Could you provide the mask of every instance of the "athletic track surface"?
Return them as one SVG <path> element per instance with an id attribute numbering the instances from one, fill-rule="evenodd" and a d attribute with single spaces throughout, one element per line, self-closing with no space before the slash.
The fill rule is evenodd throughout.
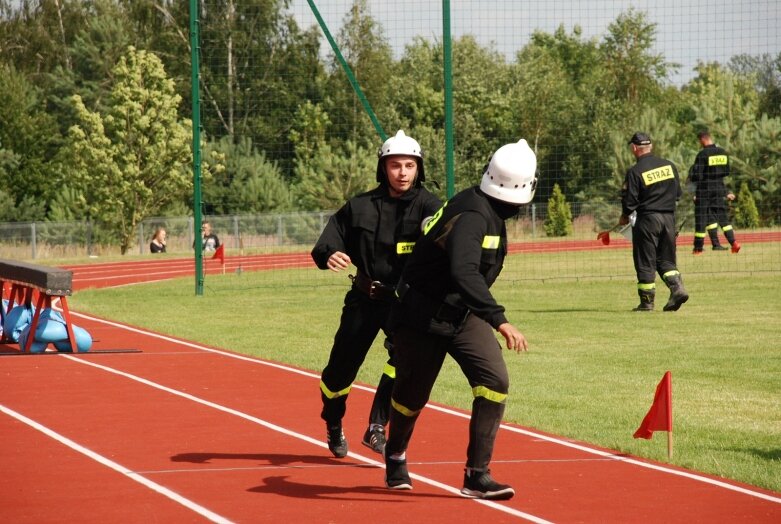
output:
<path id="1" fill-rule="evenodd" d="M 0 523 L 246 522 L 371 523 L 537 522 L 578 523 L 781 523 L 781 494 L 735 482 L 644 460 L 510 424 L 501 425 L 492 466 L 496 478 L 513 484 L 517 493 L 511 501 L 489 502 L 460 497 L 469 413 L 431 404 L 422 414 L 409 454 L 414 490 L 398 493 L 384 488 L 380 457 L 359 444 L 374 390 L 361 385 L 354 386 L 344 424 L 351 451 L 345 459 L 333 459 L 324 442 L 324 428 L 319 416 L 319 374 L 73 312 L 73 322 L 87 329 L 97 341 L 91 353 L 0 356 L 0 435 Z M 75 288 L 121 285 L 193 274 L 193 261 L 168 260 L 73 267 Z M 243 270 L 312 265 L 307 254 L 278 257 L 244 257 Z M 206 273 L 222 271 L 215 261 L 206 261 Z M 2 352 L 19 347 L 0 345 Z"/>

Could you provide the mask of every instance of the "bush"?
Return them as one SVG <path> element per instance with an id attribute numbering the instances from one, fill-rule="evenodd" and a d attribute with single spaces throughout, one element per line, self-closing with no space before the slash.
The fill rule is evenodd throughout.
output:
<path id="1" fill-rule="evenodd" d="M 573 233 L 571 208 L 560 188 L 558 184 L 554 184 L 552 196 L 548 201 L 548 212 L 544 224 L 546 235 L 550 237 L 555 237 L 566 236 Z"/>
<path id="2" fill-rule="evenodd" d="M 733 207 L 734 219 L 734 225 L 742 229 L 751 229 L 759 226 L 759 214 L 753 196 L 750 191 L 746 182 L 742 182 Z"/>

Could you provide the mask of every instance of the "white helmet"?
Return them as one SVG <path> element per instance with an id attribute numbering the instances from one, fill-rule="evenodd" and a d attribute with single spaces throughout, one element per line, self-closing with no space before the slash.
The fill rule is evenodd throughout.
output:
<path id="1" fill-rule="evenodd" d="M 518 142 L 505 145 L 501 147 L 493 154 L 485 171 L 479 188 L 488 196 L 507 203 L 519 205 L 529 203 L 533 198 L 537 185 L 536 169 L 537 165 L 536 156 L 524 138 Z"/>
<path id="2" fill-rule="evenodd" d="M 406 136 L 403 130 L 399 130 L 396 135 L 387 139 L 378 152 L 377 182 L 386 183 L 387 179 L 384 168 L 384 158 L 389 156 L 398 155 L 412 156 L 418 158 L 418 169 L 416 185 L 424 181 L 423 158 L 423 152 L 418 142 L 413 138 Z"/>

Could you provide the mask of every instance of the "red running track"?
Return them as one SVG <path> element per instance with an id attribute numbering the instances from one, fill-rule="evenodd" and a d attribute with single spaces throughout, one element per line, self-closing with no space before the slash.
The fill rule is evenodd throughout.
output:
<path id="1" fill-rule="evenodd" d="M 188 276 L 195 274 L 194 258 L 171 258 L 158 256 L 142 261 L 100 263 L 81 265 L 67 265 L 62 267 L 73 271 L 73 291 L 89 288 L 121 286 L 131 284 L 156 281 Z M 224 268 L 217 259 L 204 258 L 203 269 L 205 275 L 220 274 L 224 272 L 269 270 L 278 269 L 315 267 L 309 253 L 298 253 L 242 256 L 233 256 L 227 253 Z"/>
<path id="2" fill-rule="evenodd" d="M 144 261 L 104 263 L 62 266 L 73 271 L 73 290 L 89 288 L 118 286 L 194 275 L 194 260 L 190 258 L 172 258 L 157 256 Z M 268 270 L 290 268 L 313 268 L 314 264 L 309 253 L 294 253 L 234 256 L 228 251 L 224 268 L 216 259 L 204 258 L 204 274 L 219 274 L 224 272 Z M 598 240 L 559 240 L 515 243 L 510 245 L 508 249 L 509 253 L 539 253 L 606 249 L 629 248 L 632 244 L 619 235 L 612 233 L 610 245 L 606 246 Z M 781 242 L 781 231 L 755 233 L 741 233 L 740 238 L 741 243 L 746 244 L 762 242 Z M 693 236 L 680 236 L 677 242 L 679 246 L 691 246 Z"/>
<path id="3" fill-rule="evenodd" d="M 422 414 L 409 454 L 414 490 L 400 493 L 384 489 L 379 457 L 359 444 L 372 398 L 371 388 L 354 387 L 344 428 L 352 449 L 347 458 L 333 459 L 324 442 L 317 374 L 73 313 L 97 341 L 92 353 L 0 356 L 3 387 L 0 396 L 0 430 L 5 444 L 0 448 L 0 521 L 17 523 L 92 522 L 295 522 L 371 523 L 426 522 L 550 522 L 781 523 L 781 494 L 660 464 L 652 463 L 510 424 L 501 427 L 492 466 L 496 477 L 515 486 L 518 494 L 509 502 L 487 502 L 459 497 L 469 414 L 432 404 Z M 99 353 L 103 349 L 137 348 L 137 353 Z"/>
<path id="4" fill-rule="evenodd" d="M 92 353 L 0 356 L 0 430 L 5 444 L 0 449 L 0 522 L 27 523 L 81 522 L 374 522 L 451 522 L 456 519 L 485 522 L 680 522 L 781 523 L 781 494 L 730 481 L 649 462 L 509 424 L 501 426 L 492 468 L 498 479 L 514 484 L 518 493 L 511 501 L 498 503 L 469 500 L 459 496 L 468 424 L 467 413 L 431 404 L 423 414 L 409 453 L 415 490 L 399 493 L 384 489 L 380 457 L 359 445 L 374 390 L 357 384 L 351 395 L 345 429 L 353 451 L 343 460 L 332 458 L 324 442 L 317 374 L 73 313 L 97 341 Z M 114 286 L 194 274 L 192 259 L 163 259 L 145 262 L 74 266 L 74 288 Z M 228 257 L 226 270 L 258 270 L 285 267 L 312 267 L 308 254 Z M 597 241 L 559 243 L 557 250 L 605 248 Z M 551 251 L 551 243 L 524 244 L 510 251 Z M 207 274 L 223 271 L 215 260 L 205 260 Z M 132 348 L 138 353 L 99 352 Z"/>

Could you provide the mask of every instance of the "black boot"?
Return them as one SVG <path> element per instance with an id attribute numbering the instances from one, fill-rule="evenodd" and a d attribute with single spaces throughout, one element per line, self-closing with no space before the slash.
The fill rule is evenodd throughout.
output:
<path id="1" fill-rule="evenodd" d="M 670 291 L 670 296 L 667 303 L 663 308 L 664 311 L 676 311 L 690 298 L 684 287 L 682 281 L 680 273 L 668 277 L 664 280 Z"/>
<path id="2" fill-rule="evenodd" d="M 703 253 L 705 238 L 705 233 L 701 232 L 695 231 L 693 248 L 692 255 L 700 255 Z"/>
<path id="3" fill-rule="evenodd" d="M 655 289 L 638 289 L 638 294 L 640 298 L 640 303 L 637 307 L 633 308 L 633 311 L 653 311 L 654 307 Z"/>
<path id="4" fill-rule="evenodd" d="M 710 241 L 712 245 L 712 250 L 717 251 L 723 250 L 727 250 L 727 248 L 721 245 L 718 235 L 718 228 L 714 228 L 708 230 Z"/>

